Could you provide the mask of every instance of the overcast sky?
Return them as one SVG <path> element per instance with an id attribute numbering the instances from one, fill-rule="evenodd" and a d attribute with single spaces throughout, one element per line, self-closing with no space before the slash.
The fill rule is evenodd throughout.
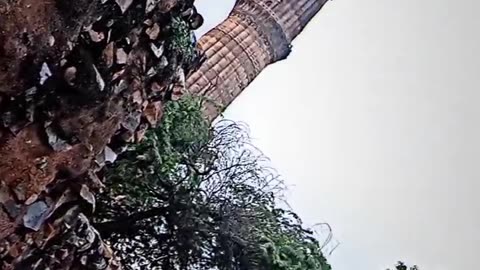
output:
<path id="1" fill-rule="evenodd" d="M 383 270 L 400 258 L 419 265 L 425 270 L 478 269 L 478 255 L 480 251 L 480 105 L 480 38 L 480 2 L 473 0 L 338 0 L 329 2 L 294 43 L 293 52 L 288 59 L 269 67 L 226 111 L 226 118 L 243 121 L 249 125 L 257 146 L 271 158 L 272 162 L 290 185 L 289 202 L 308 224 L 324 221 L 330 223 L 341 245 L 329 259 L 335 270 Z M 207 21 L 203 31 L 221 21 L 233 5 L 233 0 L 199 0 L 197 5 Z"/>

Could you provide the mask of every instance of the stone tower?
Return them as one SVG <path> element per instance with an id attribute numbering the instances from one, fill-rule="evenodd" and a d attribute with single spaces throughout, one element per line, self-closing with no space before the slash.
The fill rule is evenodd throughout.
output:
<path id="1" fill-rule="evenodd" d="M 292 41 L 303 29 L 328 0 L 237 0 L 233 9 L 227 19 L 203 36 L 199 42 L 199 48 L 207 57 L 198 70 L 190 75 L 187 79 L 187 88 L 192 94 L 205 97 L 209 100 L 205 105 L 205 113 L 211 120 L 220 114 L 254 79 L 268 65 L 284 59 L 289 55 Z"/>

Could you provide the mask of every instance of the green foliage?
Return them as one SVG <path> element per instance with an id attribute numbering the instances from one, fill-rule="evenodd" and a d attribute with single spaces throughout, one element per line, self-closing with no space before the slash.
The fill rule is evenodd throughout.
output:
<path id="1" fill-rule="evenodd" d="M 170 102 L 166 108 L 163 121 L 158 129 L 148 133 L 144 142 L 127 150 L 106 173 L 108 191 L 99 198 L 96 226 L 103 237 L 112 243 L 115 250 L 119 251 L 126 269 L 207 269 L 230 270 L 327 270 L 331 269 L 323 256 L 318 243 L 311 231 L 304 229 L 301 221 L 294 212 L 278 208 L 275 200 L 282 190 L 283 185 L 273 170 L 266 166 L 265 159 L 250 143 L 248 135 L 243 126 L 229 121 L 222 121 L 212 128 L 203 120 L 200 101 L 191 97 L 177 102 Z"/>
<path id="2" fill-rule="evenodd" d="M 183 19 L 178 17 L 174 17 L 170 25 L 171 29 L 171 38 L 168 40 L 167 47 L 168 50 L 173 52 L 177 55 L 182 56 L 184 60 L 184 62 L 189 63 L 194 59 L 195 55 L 195 45 L 192 41 L 192 32 L 189 27 L 188 23 L 183 20 Z"/>
<path id="3" fill-rule="evenodd" d="M 198 98 L 186 97 L 178 101 L 167 103 L 165 107 L 161 126 L 155 130 L 148 131 L 143 142 L 137 145 L 131 145 L 119 159 L 114 166 L 106 171 L 106 184 L 108 188 L 107 192 L 101 195 L 99 202 L 100 209 L 96 217 L 101 220 L 110 220 L 115 218 L 118 211 L 126 214 L 141 210 L 148 209 L 150 205 L 158 203 L 155 188 L 175 180 L 176 174 L 179 170 L 180 162 L 185 155 L 191 155 L 200 147 L 208 141 L 209 127 L 201 112 L 201 103 Z M 122 201 L 117 204 L 115 198 Z M 119 209 L 111 209 L 117 207 Z"/>
<path id="4" fill-rule="evenodd" d="M 332 269 L 323 256 L 318 241 L 310 236 L 311 232 L 307 231 L 302 228 L 300 219 L 292 212 L 286 212 L 281 209 L 277 209 L 277 213 L 282 213 L 277 215 L 272 227 L 264 233 L 268 240 L 267 244 L 262 245 L 269 261 L 270 269 L 275 270 L 314 270 L 318 269 L 327 270 Z M 278 224 L 283 224 L 283 226 L 278 226 Z"/>
<path id="5" fill-rule="evenodd" d="M 400 261 L 395 265 L 395 270 L 419 270 L 418 266 L 416 265 L 409 267 L 408 267 L 404 262 Z M 391 269 L 386 269 L 389 270 Z"/>

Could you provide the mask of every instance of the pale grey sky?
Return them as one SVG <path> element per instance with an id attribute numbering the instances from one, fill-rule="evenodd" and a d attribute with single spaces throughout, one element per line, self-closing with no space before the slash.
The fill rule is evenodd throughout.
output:
<path id="1" fill-rule="evenodd" d="M 289 201 L 307 223 L 329 221 L 341 245 L 330 258 L 334 270 L 381 270 L 400 259 L 419 264 L 423 270 L 478 269 L 477 254 L 480 250 L 480 165 L 480 76 L 479 34 L 480 30 L 480 2 L 472 0 L 363 0 L 336 0 L 328 3 L 294 44 L 293 52 L 287 60 L 269 67 L 226 111 L 225 117 L 249 124 L 256 145 L 272 159 L 273 164 L 290 184 Z M 200 0 L 196 4 L 207 19 L 206 28 L 214 26 L 226 16 L 234 1 Z"/>

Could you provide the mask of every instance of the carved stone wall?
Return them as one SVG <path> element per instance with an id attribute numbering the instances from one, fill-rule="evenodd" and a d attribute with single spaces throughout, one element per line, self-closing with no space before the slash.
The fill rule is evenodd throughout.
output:
<path id="1" fill-rule="evenodd" d="M 291 42 L 304 28 L 313 17 L 323 6 L 329 0 L 237 0 L 234 8 L 227 19 L 202 37 L 199 42 L 199 47 L 206 57 L 206 61 L 200 66 L 199 70 L 190 75 L 187 79 L 187 88 L 192 94 L 205 97 L 209 100 L 205 105 L 205 113 L 211 119 L 215 118 L 227 106 L 257 77 L 265 67 L 272 63 L 285 59 L 290 54 Z"/>

